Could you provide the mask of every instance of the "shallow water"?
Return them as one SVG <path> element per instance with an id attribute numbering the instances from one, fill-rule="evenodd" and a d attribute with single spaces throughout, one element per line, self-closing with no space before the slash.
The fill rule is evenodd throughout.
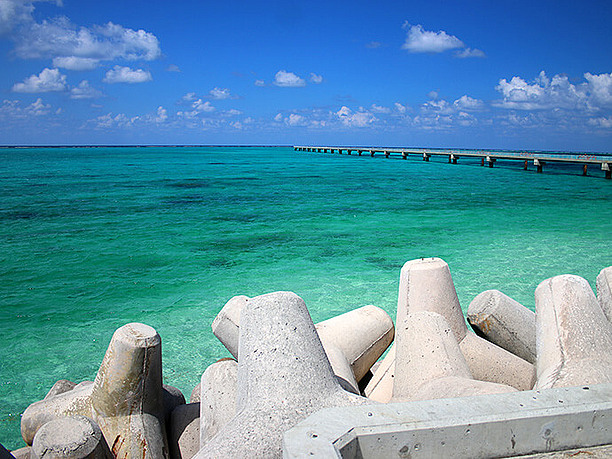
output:
<path id="1" fill-rule="evenodd" d="M 315 322 L 366 304 L 376 304 L 395 316 L 399 270 L 406 260 L 437 255 L 449 263 L 463 309 L 480 291 L 496 288 L 533 309 L 533 292 L 540 281 L 565 272 L 583 276 L 593 285 L 601 268 L 612 265 L 612 182 L 599 173 L 583 178 L 579 166 L 550 166 L 543 175 L 500 160 L 493 169 L 480 167 L 478 159 L 453 166 L 440 159 L 431 162 L 298 152 L 288 148 L 73 148 L 69 149 L 0 149 L 0 430 L 0 443 L 10 449 L 24 446 L 19 433 L 20 414 L 31 403 L 42 398 L 57 379 L 77 381 L 93 379 L 114 330 L 128 322 L 143 322 L 156 328 L 163 340 L 164 382 L 179 387 L 187 398 L 207 365 L 229 354 L 210 332 L 211 320 L 230 297 L 239 294 L 254 295 L 279 290 L 292 290 L 304 298 Z"/>

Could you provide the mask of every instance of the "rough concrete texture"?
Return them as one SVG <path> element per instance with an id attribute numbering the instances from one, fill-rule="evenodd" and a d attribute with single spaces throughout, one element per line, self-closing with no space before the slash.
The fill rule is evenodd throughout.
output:
<path id="1" fill-rule="evenodd" d="M 77 415 L 68 417 L 61 417 L 47 423 L 38 430 L 34 438 L 31 453 L 32 459 L 58 459 L 62 458 L 79 459 L 111 459 L 111 453 L 98 425 L 90 419 L 84 416 Z"/>
<path id="2" fill-rule="evenodd" d="M 144 324 L 132 323 L 119 328 L 114 334 L 93 384 L 80 385 L 69 391 L 35 403 L 28 407 L 22 416 L 21 428 L 22 436 L 27 444 L 31 445 L 35 434 L 42 425 L 59 417 L 81 415 L 91 418 L 98 424 L 114 455 L 121 457 L 167 458 L 168 452 L 164 423 L 161 358 L 161 339 L 154 329 Z"/>
<path id="3" fill-rule="evenodd" d="M 213 333 L 236 359 L 238 358 L 238 347 L 239 331 L 241 311 L 251 298 L 243 295 L 239 295 L 231 298 L 224 306 L 215 318 L 211 326 Z"/>
<path id="4" fill-rule="evenodd" d="M 343 352 L 351 366 L 356 380 L 361 380 L 368 371 L 394 340 L 394 325 L 390 316 L 382 309 L 372 305 L 368 305 L 348 312 L 321 322 L 315 326 L 323 345 L 326 350 L 328 345 L 333 345 L 337 347 Z"/>
<path id="5" fill-rule="evenodd" d="M 597 277 L 596 282 L 597 298 L 605 316 L 612 324 L 612 266 L 602 269 Z"/>
<path id="6" fill-rule="evenodd" d="M 394 343 L 389 350 L 387 354 L 382 361 L 378 364 L 370 381 L 367 385 L 364 391 L 364 395 L 371 400 L 382 403 L 387 403 L 391 400 L 393 393 L 393 384 L 395 367 L 396 349 L 396 344 Z"/>
<path id="7" fill-rule="evenodd" d="M 52 387 L 47 394 L 44 399 L 47 399 L 52 397 L 69 391 L 75 388 L 77 384 L 73 382 L 68 380 L 63 379 L 57 381 Z"/>
<path id="8" fill-rule="evenodd" d="M 608 459 L 612 457 L 612 445 L 603 445 L 598 447 L 581 448 L 569 450 L 544 453 L 540 453 L 520 456 L 514 456 L 514 458 L 529 459 L 571 459 Z"/>
<path id="9" fill-rule="evenodd" d="M 236 414 L 236 404 L 238 363 L 232 359 L 223 359 L 209 366 L 204 372 L 201 378 L 200 387 L 201 388 L 200 399 L 201 403 L 199 416 L 200 422 L 199 433 L 200 431 L 199 444 L 201 447 L 211 438 L 215 436 L 221 428 L 227 424 Z"/>
<path id="10" fill-rule="evenodd" d="M 606 318 L 588 282 L 580 277 L 572 275 L 560 275 L 544 281 L 537 287 L 535 294 L 536 308 L 537 361 L 537 389 L 612 382 L 612 325 Z"/>
<path id="11" fill-rule="evenodd" d="M 349 361 L 343 351 L 338 347 L 333 344 L 324 345 L 324 350 L 332 368 L 332 370 L 342 388 L 349 392 L 360 395 L 358 383 L 353 372 Z"/>
<path id="12" fill-rule="evenodd" d="M 251 299 L 242 312 L 242 326 L 240 331 L 237 391 L 238 414 L 216 435 L 207 442 L 195 457 L 282 457 L 282 433 L 310 414 L 324 407 L 365 404 L 367 400 L 343 390 L 335 378 L 325 352 L 303 300 L 292 292 L 277 292 Z"/>
<path id="13" fill-rule="evenodd" d="M 195 403 L 200 402 L 201 383 L 198 383 L 194 388 L 191 393 L 189 403 Z"/>
<path id="14" fill-rule="evenodd" d="M 393 321 L 385 311 L 373 305 L 368 305 L 321 322 L 315 326 L 325 349 L 333 369 L 343 387 L 352 392 L 359 393 L 358 383 L 393 341 L 394 333 Z M 228 301 L 213 321 L 212 328 L 215 335 L 236 359 L 239 340 L 240 318 L 241 311 L 251 299 L 245 296 L 235 296 Z M 345 360 L 349 363 L 354 377 L 345 374 Z M 337 350 L 341 350 L 345 358 L 339 356 Z"/>
<path id="15" fill-rule="evenodd" d="M 396 365 L 396 371 L 393 386 L 393 402 L 442 398 L 512 392 L 517 390 L 509 386 L 474 380 L 463 355 L 447 321 L 437 313 L 425 311 L 419 311 L 405 315 L 403 321 L 397 325 L 396 351 L 396 362 L 402 362 Z"/>
<path id="16" fill-rule="evenodd" d="M 31 459 L 31 448 L 32 447 L 29 446 L 21 448 L 11 451 L 11 454 L 10 459 Z M 1 458 L 4 459 L 4 457 Z"/>
<path id="17" fill-rule="evenodd" d="M 178 459 L 190 459 L 198 452 L 200 445 L 200 402 L 177 406 L 172 413 L 169 428 L 169 435 L 170 457 Z"/>
<path id="18" fill-rule="evenodd" d="M 536 354 L 535 313 L 513 299 L 498 290 L 488 290 L 476 296 L 469 305 L 467 313 L 467 320 L 477 333 L 498 346 L 518 356 L 535 365 Z"/>
<path id="19" fill-rule="evenodd" d="M 427 311 L 438 313 L 446 319 L 463 352 L 473 377 L 479 380 L 512 386 L 519 390 L 531 389 L 535 380 L 535 369 L 532 364 L 479 337 L 468 331 L 447 263 L 437 257 L 408 261 L 401 270 L 396 323 L 401 323 L 408 312 Z"/>

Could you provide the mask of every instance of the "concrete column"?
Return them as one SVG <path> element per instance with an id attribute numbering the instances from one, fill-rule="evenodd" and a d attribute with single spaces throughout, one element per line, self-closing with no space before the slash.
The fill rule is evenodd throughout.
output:
<path id="1" fill-rule="evenodd" d="M 209 366 L 204 372 L 201 378 L 201 382 L 199 422 L 199 443 L 200 447 L 204 445 L 220 431 L 236 414 L 236 403 L 237 383 L 238 363 L 232 359 L 224 359 Z"/>
<path id="2" fill-rule="evenodd" d="M 347 152 L 348 155 L 351 155 L 352 154 L 352 150 L 348 149 Z"/>
<path id="3" fill-rule="evenodd" d="M 484 166 L 485 158 L 483 158 L 485 157 L 481 158 L 481 166 Z"/>
<path id="4" fill-rule="evenodd" d="M 597 298 L 605 316 L 612 324 L 612 266 L 602 269 L 597 277 L 596 282 Z"/>
<path id="5" fill-rule="evenodd" d="M 43 425 L 37 432 L 34 438 L 31 453 L 31 459 L 63 458 L 70 459 L 109 459 L 113 457 L 98 425 L 86 416 L 76 415 L 67 417 L 60 417 Z"/>
<path id="6" fill-rule="evenodd" d="M 469 305 L 467 313 L 467 320 L 478 335 L 533 364 L 536 362 L 536 329 L 535 313 L 498 290 L 488 290 L 476 296 Z"/>
<path id="7" fill-rule="evenodd" d="M 361 156 L 362 154 L 362 150 L 358 150 L 358 156 Z"/>
<path id="8" fill-rule="evenodd" d="M 608 179 L 612 179 L 612 170 L 609 163 L 605 162 L 606 163 L 602 163 L 601 168 L 604 172 L 605 170 L 605 178 Z"/>
<path id="9" fill-rule="evenodd" d="M 427 161 L 428 162 L 430 158 L 430 155 L 426 153 L 423 153 L 423 161 Z"/>
<path id="10" fill-rule="evenodd" d="M 612 382 L 612 324 L 608 321 L 591 288 L 587 281 L 575 275 L 560 275 L 544 281 L 538 286 L 535 293 L 536 310 L 537 358 L 537 380 L 536 389 L 607 383 Z"/>
<path id="11" fill-rule="evenodd" d="M 389 158 L 390 154 L 390 153 L 389 151 L 385 151 L 384 154 L 385 154 L 385 158 Z"/>
<path id="12" fill-rule="evenodd" d="M 396 362 L 396 372 L 393 384 L 393 402 L 461 397 L 491 393 L 517 392 L 510 386 L 474 380 L 464 357 L 447 321 L 437 313 L 425 311 L 416 311 L 406 315 L 398 326 Z"/>
<path id="13" fill-rule="evenodd" d="M 195 457 L 199 459 L 214 457 L 282 457 L 282 433 L 313 413 L 327 407 L 367 404 L 367 399 L 344 391 L 337 382 L 306 307 L 302 299 L 290 292 L 277 292 L 252 298 L 242 312 L 239 345 L 239 358 L 237 382 L 237 407 L 244 407 L 218 433 L 205 444 Z"/>
<path id="14" fill-rule="evenodd" d="M 408 154 L 406 152 L 402 152 L 402 157 L 404 160 L 407 159 Z"/>
<path id="15" fill-rule="evenodd" d="M 543 167 L 545 163 L 545 162 L 538 159 L 534 159 L 534 165 L 535 165 L 537 169 L 537 173 L 542 173 L 543 171 Z"/>
<path id="16" fill-rule="evenodd" d="M 524 163 L 523 169 L 526 170 L 528 170 L 528 160 L 525 160 Z"/>
<path id="17" fill-rule="evenodd" d="M 450 164 L 452 161 L 452 155 L 449 155 L 448 158 L 448 163 Z"/>
<path id="18" fill-rule="evenodd" d="M 486 159 L 488 163 L 489 167 L 489 168 L 493 168 L 496 161 L 496 159 L 489 156 L 487 156 Z"/>
<path id="19" fill-rule="evenodd" d="M 583 172 L 582 174 L 583 176 L 587 176 L 588 174 L 588 166 L 589 165 L 585 164 L 583 166 Z"/>
<path id="20" fill-rule="evenodd" d="M 374 157 L 375 152 L 376 151 L 372 150 L 370 152 L 371 157 Z"/>

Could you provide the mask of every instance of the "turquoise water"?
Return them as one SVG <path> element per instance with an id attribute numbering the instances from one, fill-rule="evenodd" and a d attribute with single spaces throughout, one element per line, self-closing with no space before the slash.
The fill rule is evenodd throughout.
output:
<path id="1" fill-rule="evenodd" d="M 19 431 L 20 413 L 32 402 L 41 399 L 56 380 L 64 378 L 77 382 L 93 379 L 114 329 L 134 320 L 155 327 L 163 339 L 164 382 L 179 387 L 187 398 L 207 365 L 228 354 L 210 331 L 211 320 L 230 297 L 238 294 L 255 295 L 278 290 L 292 290 L 304 298 L 315 322 L 366 304 L 376 304 L 395 316 L 399 270 L 406 260 L 437 255 L 449 263 L 463 309 L 475 295 L 486 289 L 497 288 L 533 309 L 533 292 L 541 280 L 567 272 L 584 276 L 592 284 L 601 268 L 612 265 L 612 183 L 599 172 L 582 178 L 580 166 L 551 166 L 542 174 L 522 170 L 519 164 L 498 162 L 493 169 L 479 167 L 478 160 L 451 166 L 441 159 L 430 162 L 297 152 L 289 148 L 73 148 L 69 149 L 0 149 L 0 440 L 9 449 L 23 446 Z"/>

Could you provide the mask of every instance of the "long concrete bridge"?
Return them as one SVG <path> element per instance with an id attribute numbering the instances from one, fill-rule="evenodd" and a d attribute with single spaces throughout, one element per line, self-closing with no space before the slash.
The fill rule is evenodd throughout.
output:
<path id="1" fill-rule="evenodd" d="M 563 163 L 576 164 L 582 167 L 582 174 L 587 176 L 589 166 L 593 166 L 593 169 L 604 171 L 606 179 L 612 179 L 612 156 L 606 155 L 553 153 L 547 152 L 510 152 L 500 151 L 447 149 L 441 150 L 374 147 L 313 146 L 293 146 L 294 151 L 333 153 L 343 154 L 344 151 L 349 155 L 355 154 L 359 156 L 363 154 L 372 156 L 383 155 L 387 158 L 394 156 L 406 159 L 410 156 L 420 157 L 425 161 L 429 161 L 431 157 L 439 156 L 448 158 L 449 163 L 457 164 L 459 158 L 480 158 L 482 166 L 494 167 L 495 161 L 502 160 L 521 161 L 526 171 L 531 163 L 538 173 L 542 172 L 545 165 L 549 163 Z"/>

